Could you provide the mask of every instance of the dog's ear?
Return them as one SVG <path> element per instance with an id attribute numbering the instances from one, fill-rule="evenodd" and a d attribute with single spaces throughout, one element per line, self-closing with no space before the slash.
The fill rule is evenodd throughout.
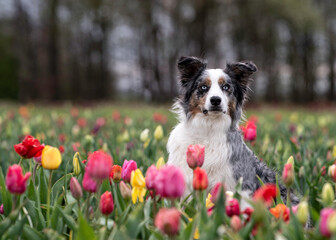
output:
<path id="1" fill-rule="evenodd" d="M 180 57 L 177 63 L 177 66 L 180 73 L 180 79 L 182 86 L 185 86 L 189 81 L 194 80 L 196 76 L 200 74 L 205 68 L 206 70 L 207 62 L 203 60 L 196 57 L 189 57 L 184 56 Z"/>
<path id="2" fill-rule="evenodd" d="M 238 81 L 241 85 L 246 87 L 252 80 L 251 78 L 250 80 L 250 75 L 251 75 L 258 70 L 257 69 L 256 65 L 253 62 L 249 61 L 245 61 L 247 62 L 242 62 L 228 63 L 224 71 L 226 73 L 231 77 Z"/>

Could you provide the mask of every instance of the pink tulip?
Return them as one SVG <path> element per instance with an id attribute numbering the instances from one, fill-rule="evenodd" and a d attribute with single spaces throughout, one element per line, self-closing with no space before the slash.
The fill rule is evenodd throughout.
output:
<path id="1" fill-rule="evenodd" d="M 228 200 L 226 204 L 226 214 L 230 217 L 236 215 L 238 216 L 240 213 L 240 209 L 238 200 L 234 198 L 233 198 L 229 200 Z"/>
<path id="2" fill-rule="evenodd" d="M 327 223 L 329 217 L 335 210 L 331 208 L 323 208 L 320 214 L 320 224 L 319 226 L 321 234 L 325 237 L 330 237 L 331 235 L 331 234 L 328 228 Z"/>
<path id="3" fill-rule="evenodd" d="M 120 181 L 119 185 L 121 194 L 123 198 L 127 200 L 131 199 L 132 190 L 131 190 L 130 186 L 127 185 L 124 181 Z"/>
<path id="4" fill-rule="evenodd" d="M 106 191 L 105 193 L 101 195 L 100 204 L 100 210 L 102 214 L 107 215 L 111 214 L 113 212 L 114 206 L 113 198 L 111 192 Z"/>
<path id="5" fill-rule="evenodd" d="M 187 162 L 189 166 L 191 169 L 195 169 L 197 167 L 202 167 L 202 166 L 204 162 L 204 153 L 205 147 L 200 145 L 189 145 L 186 153 L 187 157 Z"/>
<path id="6" fill-rule="evenodd" d="M 155 226 L 163 233 L 167 234 L 168 236 L 172 236 L 177 235 L 178 231 L 179 231 L 180 219 L 180 212 L 175 208 L 168 209 L 166 208 L 161 208 L 155 218 Z"/>
<path id="7" fill-rule="evenodd" d="M 86 168 L 91 178 L 95 179 L 96 180 L 103 180 L 109 177 L 110 172 L 113 164 L 113 160 L 111 156 L 108 154 L 102 151 L 96 151 L 90 155 L 88 161 L 87 168 Z"/>
<path id="8" fill-rule="evenodd" d="M 84 190 L 88 192 L 92 192 L 93 193 L 97 191 L 97 185 L 96 181 L 91 178 L 87 170 L 88 167 L 86 167 L 86 171 L 85 171 L 82 183 Z"/>
<path id="9" fill-rule="evenodd" d="M 4 214 L 4 206 L 5 205 L 1 204 L 0 209 L 0 214 Z"/>
<path id="10" fill-rule="evenodd" d="M 161 168 L 155 180 L 155 187 L 156 193 L 165 198 L 178 198 L 182 196 L 185 190 L 186 186 L 184 177 L 182 171 L 177 167 L 170 165 Z"/>
<path id="11" fill-rule="evenodd" d="M 131 172 L 136 170 L 137 168 L 137 163 L 133 160 L 125 160 L 122 167 L 122 171 L 121 176 L 124 181 L 129 182 L 130 182 L 131 176 Z"/>
<path id="12" fill-rule="evenodd" d="M 78 181 L 75 177 L 72 177 L 70 181 L 70 190 L 73 197 L 78 200 L 79 199 L 83 196 L 82 188 L 81 187 Z"/>
<path id="13" fill-rule="evenodd" d="M 238 232 L 242 227 L 243 226 L 241 221 L 239 217 L 240 216 L 235 215 L 233 216 L 232 217 L 230 221 L 230 225 L 232 229 L 236 232 Z"/>
<path id="14" fill-rule="evenodd" d="M 157 175 L 159 174 L 159 170 L 157 169 L 155 165 L 150 166 L 147 170 L 145 179 L 146 183 L 146 185 L 147 189 L 151 190 L 155 189 L 155 184 Z"/>
<path id="15" fill-rule="evenodd" d="M 8 168 L 6 179 L 6 184 L 8 191 L 14 194 L 21 194 L 25 192 L 26 188 L 26 183 L 31 174 L 30 172 L 26 173 L 23 177 L 21 166 L 14 164 Z"/>
<path id="16" fill-rule="evenodd" d="M 282 177 L 283 181 L 284 184 L 288 187 L 292 185 L 294 180 L 294 172 L 293 165 L 290 163 L 286 163 L 288 164 L 285 164 L 283 171 Z"/>

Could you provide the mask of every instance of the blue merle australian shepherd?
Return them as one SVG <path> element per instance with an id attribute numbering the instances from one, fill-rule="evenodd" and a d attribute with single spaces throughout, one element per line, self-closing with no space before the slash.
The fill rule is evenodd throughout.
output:
<path id="1" fill-rule="evenodd" d="M 168 163 L 180 167 L 184 172 L 188 189 L 187 193 L 191 191 L 193 172 L 188 166 L 186 160 L 186 149 L 191 144 L 199 144 L 205 146 L 205 160 L 202 168 L 207 171 L 210 190 L 218 182 L 224 182 L 228 191 L 233 191 L 239 179 L 243 179 L 242 185 L 243 195 L 250 196 L 261 186 L 258 177 L 265 183 L 276 183 L 276 173 L 263 162 L 259 160 L 244 142 L 239 127 L 243 106 L 251 80 L 250 76 L 258 70 L 253 62 L 236 62 L 227 64 L 225 69 L 208 69 L 205 61 L 195 57 L 181 57 L 178 61 L 177 66 L 180 73 L 181 96 L 173 106 L 173 110 L 178 114 L 179 122 L 170 134 L 167 146 L 169 157 Z M 286 201 L 286 188 L 280 184 L 281 197 Z M 293 204 L 298 203 L 298 198 L 292 193 L 291 200 Z"/>

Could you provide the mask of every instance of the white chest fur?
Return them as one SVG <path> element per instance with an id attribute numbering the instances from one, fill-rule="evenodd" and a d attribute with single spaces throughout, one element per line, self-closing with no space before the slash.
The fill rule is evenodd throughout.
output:
<path id="1" fill-rule="evenodd" d="M 234 190 L 236 183 L 233 177 L 231 163 L 230 165 L 231 148 L 227 141 L 226 135 L 231 123 L 231 118 L 227 115 L 211 115 L 205 116 L 202 114 L 197 114 L 193 119 L 181 121 L 174 129 L 171 133 L 168 141 L 167 148 L 169 155 L 168 163 L 180 167 L 184 172 L 188 189 L 187 194 L 192 190 L 193 171 L 188 166 L 186 160 L 186 153 L 187 149 L 190 144 L 199 144 L 205 146 L 205 160 L 202 168 L 205 169 L 208 175 L 209 185 L 208 189 L 210 189 L 218 182 L 224 182 L 228 190 Z"/>

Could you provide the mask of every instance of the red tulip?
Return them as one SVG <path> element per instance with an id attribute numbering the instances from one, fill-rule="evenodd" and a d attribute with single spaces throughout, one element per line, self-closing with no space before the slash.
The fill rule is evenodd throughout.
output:
<path id="1" fill-rule="evenodd" d="M 23 177 L 22 170 L 22 169 L 20 165 L 15 164 L 11 166 L 8 169 L 6 177 L 6 184 L 8 191 L 14 194 L 21 194 L 25 192 L 26 188 L 26 183 L 31 174 L 30 172 L 26 173 Z"/>
<path id="2" fill-rule="evenodd" d="M 147 189 L 151 190 L 155 189 L 155 184 L 157 175 L 159 174 L 159 170 L 157 169 L 155 165 L 151 165 L 147 170 L 145 180 L 146 181 L 146 185 Z"/>
<path id="3" fill-rule="evenodd" d="M 87 170 L 88 167 L 86 167 L 86 171 L 85 171 L 82 183 L 84 190 L 88 192 L 92 192 L 93 193 L 97 191 L 97 185 L 96 181 L 91 178 Z"/>
<path id="4" fill-rule="evenodd" d="M 170 165 L 168 165 L 161 168 L 155 180 L 155 187 L 156 193 L 162 197 L 167 198 L 178 198 L 182 196 L 186 188 L 185 181 L 182 171 L 177 167 Z"/>
<path id="5" fill-rule="evenodd" d="M 327 222 L 329 217 L 333 212 L 334 214 L 335 209 L 329 208 L 323 208 L 320 214 L 320 222 L 319 226 L 321 234 L 325 237 L 330 237 L 331 235 L 331 233 L 327 225 Z"/>
<path id="6" fill-rule="evenodd" d="M 245 126 L 242 126 L 241 129 L 242 130 L 244 135 L 244 139 L 247 141 L 251 141 L 255 140 L 257 135 L 257 131 L 256 126 L 254 121 L 248 121 Z"/>
<path id="7" fill-rule="evenodd" d="M 63 154 L 65 150 L 64 146 L 62 145 L 61 145 L 58 147 L 60 152 Z"/>
<path id="8" fill-rule="evenodd" d="M 73 197 L 78 200 L 79 199 L 83 196 L 83 194 L 82 189 L 77 179 L 73 177 L 72 177 L 70 181 L 70 190 Z"/>
<path id="9" fill-rule="evenodd" d="M 154 113 L 153 116 L 153 121 L 157 122 L 158 123 L 165 124 L 167 122 L 167 118 L 166 116 L 159 113 Z"/>
<path id="10" fill-rule="evenodd" d="M 198 167 L 194 170 L 193 177 L 193 186 L 194 190 L 205 190 L 208 186 L 208 178 L 206 173 L 205 170 L 202 169 Z"/>
<path id="11" fill-rule="evenodd" d="M 254 194 L 253 199 L 256 200 L 260 200 L 264 202 L 267 206 L 270 206 L 275 198 L 277 194 L 278 190 L 275 184 L 266 184 L 258 189 Z"/>
<path id="12" fill-rule="evenodd" d="M 137 168 L 137 163 L 133 160 L 125 160 L 123 164 L 122 169 L 121 176 L 124 181 L 129 182 L 130 182 L 131 176 L 131 172 L 136 170 Z"/>
<path id="13" fill-rule="evenodd" d="M 205 153 L 204 152 L 205 148 L 204 146 L 196 145 L 189 145 L 186 153 L 187 157 L 187 161 L 188 165 L 191 169 L 195 169 L 197 167 L 202 167 L 202 166 L 204 162 Z"/>
<path id="14" fill-rule="evenodd" d="M 100 204 L 100 210 L 102 214 L 107 215 L 111 214 L 113 212 L 114 206 L 113 198 L 111 192 L 106 191 L 105 193 L 101 195 Z"/>
<path id="15" fill-rule="evenodd" d="M 234 198 L 233 198 L 229 200 L 228 200 L 226 204 L 226 214 L 230 217 L 234 215 L 239 215 L 240 213 L 240 209 L 238 200 Z"/>
<path id="16" fill-rule="evenodd" d="M 283 204 L 279 204 L 277 205 L 273 208 L 272 208 L 269 210 L 272 215 L 276 218 L 279 219 L 281 217 L 284 221 L 288 221 L 290 218 L 290 211 L 288 207 L 285 207 L 287 206 Z"/>
<path id="17" fill-rule="evenodd" d="M 222 183 L 218 182 L 218 184 L 217 182 L 213 188 L 212 187 L 211 194 L 211 201 L 214 203 L 216 203 L 219 198 L 221 191 L 223 195 L 224 193 L 225 195 L 225 185 Z"/>
<path id="18" fill-rule="evenodd" d="M 42 151 L 44 147 L 44 145 L 41 145 L 38 139 L 35 139 L 33 136 L 27 135 L 21 143 L 14 145 L 14 148 L 17 153 L 22 157 L 25 158 L 29 158 L 36 157 L 40 156 Z"/>
<path id="19" fill-rule="evenodd" d="M 88 161 L 87 168 L 86 168 L 91 178 L 95 179 L 96 180 L 103 180 L 109 177 L 111 169 L 113 164 L 113 160 L 111 156 L 108 154 L 102 151 L 96 151 L 90 155 Z"/>
<path id="20" fill-rule="evenodd" d="M 115 182 L 119 182 L 121 179 L 121 174 L 122 170 L 121 166 L 117 165 L 113 165 L 111 169 L 109 178 L 110 184 L 112 180 Z"/>
<path id="21" fill-rule="evenodd" d="M 180 217 L 181 215 L 179 211 L 175 208 L 168 209 L 166 208 L 161 208 L 155 218 L 155 225 L 161 232 L 166 234 L 169 236 L 173 236 L 178 234 L 180 222 Z"/>

